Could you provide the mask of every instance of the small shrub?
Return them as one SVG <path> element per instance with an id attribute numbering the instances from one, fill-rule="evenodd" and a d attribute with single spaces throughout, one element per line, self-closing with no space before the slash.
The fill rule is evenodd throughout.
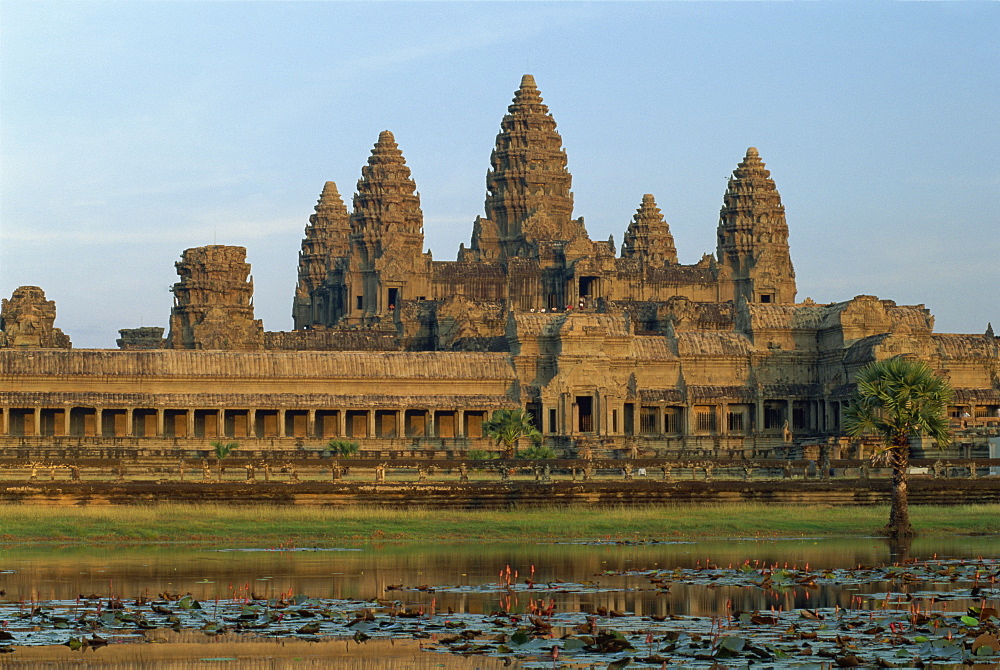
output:
<path id="1" fill-rule="evenodd" d="M 350 457 L 355 455 L 359 452 L 360 446 L 358 442 L 340 439 L 331 439 L 327 444 L 323 452 L 323 456 L 329 457 L 331 456 L 336 457 L 341 456 L 346 457 Z"/>
<path id="2" fill-rule="evenodd" d="M 220 440 L 210 441 L 210 446 L 213 447 L 216 458 L 221 461 L 223 459 L 229 456 L 231 452 L 235 450 L 239 447 L 239 443 L 234 441 L 232 442 L 225 443 Z"/>
<path id="3" fill-rule="evenodd" d="M 552 459 L 556 458 L 556 451 L 552 448 L 541 444 L 537 444 L 520 451 L 516 456 L 516 458 L 533 460 Z"/>
<path id="4" fill-rule="evenodd" d="M 499 454 L 497 452 L 475 449 L 466 451 L 466 458 L 473 460 L 493 460 L 499 458 Z"/>

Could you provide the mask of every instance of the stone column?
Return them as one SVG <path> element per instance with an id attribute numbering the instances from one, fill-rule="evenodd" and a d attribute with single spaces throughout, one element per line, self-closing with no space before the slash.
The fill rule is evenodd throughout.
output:
<path id="1" fill-rule="evenodd" d="M 655 422 L 655 433 L 660 436 L 666 435 L 667 433 L 665 422 L 665 415 L 663 401 L 661 401 L 656 405 Z M 640 406 L 640 423 L 641 421 L 641 404 Z"/>
<path id="2" fill-rule="evenodd" d="M 316 409 L 307 409 L 307 415 L 306 438 L 312 438 L 323 437 L 317 434 L 316 425 Z"/>
<path id="3" fill-rule="evenodd" d="M 64 430 L 63 434 L 66 436 L 71 436 L 71 417 L 72 407 L 67 405 L 64 410 Z M 8 412 L 3 413 L 6 420 L 7 413 Z M 5 433 L 8 432 L 6 425 L 5 427 Z"/>
<path id="4" fill-rule="evenodd" d="M 456 437 L 461 438 L 465 438 L 465 409 L 456 409 L 455 415 L 456 417 Z"/>
<path id="5" fill-rule="evenodd" d="M 191 439 L 195 437 L 195 408 L 190 408 L 186 410 L 186 438 Z"/>
<path id="6" fill-rule="evenodd" d="M 785 399 L 786 405 L 786 419 L 789 430 L 791 430 L 794 436 L 795 430 L 793 416 L 794 404 L 794 400 L 789 397 Z"/>
<path id="7" fill-rule="evenodd" d="M 435 437 L 435 414 L 433 409 L 428 408 L 426 412 L 426 418 L 425 437 Z"/>
<path id="8" fill-rule="evenodd" d="M 251 438 L 258 438 L 256 423 L 256 408 L 249 408 L 247 415 L 247 435 Z"/>
<path id="9" fill-rule="evenodd" d="M 684 436 L 691 436 L 694 434 L 693 421 L 694 414 L 692 405 L 688 402 L 683 409 L 684 415 L 683 419 L 684 429 Z"/>
<path id="10" fill-rule="evenodd" d="M 156 408 L 156 437 L 165 437 L 165 411 L 161 408 Z"/>
<path id="11" fill-rule="evenodd" d="M 595 392 L 592 403 L 593 403 L 592 422 L 593 420 L 592 431 L 594 435 L 600 435 L 604 422 L 602 412 L 605 405 L 602 398 L 599 393 Z"/>
<path id="12" fill-rule="evenodd" d="M 286 427 L 285 423 L 286 419 L 286 409 L 278 409 L 277 416 L 277 434 L 280 439 L 286 437 Z"/>
<path id="13" fill-rule="evenodd" d="M 104 437 L 103 407 L 95 407 L 95 437 Z"/>
<path id="14" fill-rule="evenodd" d="M 405 438 L 405 411 L 397 409 L 395 412 L 396 423 L 395 432 L 397 438 Z"/>
<path id="15" fill-rule="evenodd" d="M 5 436 L 9 434 L 9 425 L 10 407 L 3 407 L 0 413 L 0 435 L 5 435 Z"/>
<path id="16" fill-rule="evenodd" d="M 41 407 L 36 407 L 33 412 L 34 424 L 34 434 L 36 437 L 40 437 L 42 433 L 41 429 L 42 425 L 41 418 L 42 410 L 41 412 Z"/>
<path id="17" fill-rule="evenodd" d="M 368 422 L 368 437 L 372 438 L 377 437 L 376 424 L 376 410 L 370 409 L 367 416 Z"/>
<path id="18" fill-rule="evenodd" d="M 338 412 L 338 421 L 339 425 L 338 436 L 342 438 L 347 437 L 348 433 L 347 428 L 347 409 L 339 409 Z"/>
<path id="19" fill-rule="evenodd" d="M 572 402 L 571 405 L 572 410 L 571 413 L 571 422 L 568 433 L 570 435 L 574 435 L 578 432 L 579 422 L 579 407 L 576 402 Z"/>
<path id="20" fill-rule="evenodd" d="M 723 401 L 721 405 L 721 415 L 718 420 L 717 429 L 718 434 L 723 435 L 728 435 L 729 431 L 728 412 L 729 414 L 728 406 L 729 408 L 728 402 Z"/>
<path id="21" fill-rule="evenodd" d="M 754 434 L 758 435 L 763 434 L 765 426 L 765 404 L 762 396 L 758 396 L 755 406 L 755 413 L 756 417 Z"/>
<path id="22" fill-rule="evenodd" d="M 125 411 L 125 437 L 132 437 L 134 434 L 134 408 L 128 407 Z"/>

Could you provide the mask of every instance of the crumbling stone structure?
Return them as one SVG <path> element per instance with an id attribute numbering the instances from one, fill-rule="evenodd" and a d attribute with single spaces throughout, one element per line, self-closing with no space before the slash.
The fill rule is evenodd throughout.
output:
<path id="1" fill-rule="evenodd" d="M 220 349 L 240 351 L 259 350 L 263 348 L 263 326 L 261 321 L 253 318 L 253 283 L 244 247 L 213 245 L 185 250 L 181 261 L 175 264 L 181 281 L 173 285 L 174 305 L 170 317 L 170 333 L 167 339 L 167 347 L 175 349 Z"/>
<path id="2" fill-rule="evenodd" d="M 871 361 L 894 356 L 919 357 L 948 378 L 958 393 L 951 415 L 956 429 L 1000 429 L 1000 341 L 989 328 L 984 335 L 936 334 L 929 310 L 863 295 L 838 303 L 797 302 L 784 206 L 757 149 L 747 149 L 723 192 L 715 251 L 692 265 L 680 264 L 668 223 L 652 194 L 641 195 L 618 254 L 613 240 L 591 241 L 581 217 L 574 218 L 568 159 L 554 120 L 530 75 L 525 75 L 501 123 L 486 180 L 485 212 L 472 221 L 470 246 L 460 245 L 456 261 L 437 261 L 423 249 L 423 218 L 415 181 L 391 132 L 381 132 L 359 179 L 349 212 L 334 182 L 326 182 L 302 240 L 292 311 L 294 331 L 265 333 L 253 314 L 251 270 L 243 247 L 212 246 L 188 249 L 181 258 L 165 349 L 155 345 L 162 333 L 123 329 L 118 351 L 53 351 L 27 356 L 23 347 L 59 346 L 49 317 L 54 315 L 38 288 L 4 302 L 4 347 L 0 354 L 0 440 L 35 436 L 189 440 L 222 437 L 290 442 L 345 437 L 437 448 L 482 439 L 482 422 L 497 407 L 523 407 L 552 445 L 583 452 L 616 449 L 628 454 L 682 450 L 790 453 L 799 443 L 836 441 L 857 369 Z"/>
<path id="3" fill-rule="evenodd" d="M 43 289 L 35 286 L 21 286 L 14 291 L 10 299 L 3 299 L 0 311 L 0 348 L 52 348 L 69 349 L 71 345 L 70 339 L 59 328 L 53 327 L 56 314 L 55 301 L 46 300 Z"/>

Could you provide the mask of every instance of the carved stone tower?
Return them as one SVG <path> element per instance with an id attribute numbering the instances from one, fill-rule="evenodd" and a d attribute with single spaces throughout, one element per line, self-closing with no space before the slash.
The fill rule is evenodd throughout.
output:
<path id="1" fill-rule="evenodd" d="M 21 286 L 14 290 L 11 299 L 3 299 L 0 314 L 0 348 L 71 348 L 70 339 L 58 328 L 53 327 L 56 314 L 55 301 L 46 300 L 43 289 L 35 286 Z"/>
<path id="2" fill-rule="evenodd" d="M 477 233 L 473 238 L 472 249 L 483 247 L 482 256 L 494 256 L 488 244 L 496 239 L 501 257 L 536 256 L 539 243 L 574 240 L 586 236 L 582 219 L 572 220 L 573 200 L 570 190 L 572 178 L 567 168 L 567 157 L 553 118 L 544 104 L 532 76 L 524 75 L 507 114 L 502 120 L 487 178 L 486 219 L 477 221 Z"/>
<path id="3" fill-rule="evenodd" d="M 253 282 L 244 247 L 212 245 L 184 250 L 181 261 L 174 264 L 181 280 L 172 287 L 175 303 L 170 315 L 170 333 L 167 339 L 167 348 L 182 349 L 228 350 L 250 351 L 263 349 L 263 322 L 254 319 L 253 304 Z"/>
<path id="4" fill-rule="evenodd" d="M 350 218 L 351 231 L 351 246 L 348 284 L 349 298 L 353 299 L 347 313 L 353 318 L 370 319 L 390 314 L 400 307 L 401 301 L 426 297 L 429 291 L 430 254 L 423 254 L 423 220 L 419 197 L 409 170 L 391 132 L 386 130 L 381 133 L 362 172 L 353 201 L 354 210 Z"/>
<path id="5" fill-rule="evenodd" d="M 788 248 L 788 231 L 784 209 L 774 182 L 755 148 L 750 147 L 730 179 L 720 214 L 717 254 L 722 274 L 720 282 L 731 282 L 732 290 L 731 296 L 724 285 L 720 287 L 721 300 L 745 298 L 748 302 L 794 304 L 796 291 L 795 276 Z"/>
<path id="6" fill-rule="evenodd" d="M 348 255 L 351 227 L 347 210 L 334 182 L 327 181 L 307 227 L 299 255 L 298 278 L 292 312 L 294 329 L 302 329 L 326 321 L 329 312 L 343 313 L 343 304 L 323 305 L 326 297 L 316 295 L 316 291 L 323 285 L 332 266 Z M 343 299 L 339 293 L 334 297 Z"/>
<path id="7" fill-rule="evenodd" d="M 622 258 L 630 258 L 640 260 L 649 265 L 660 266 L 678 263 L 676 248 L 669 227 L 656 203 L 652 194 L 645 194 L 637 211 L 625 234 L 621 254 Z"/>

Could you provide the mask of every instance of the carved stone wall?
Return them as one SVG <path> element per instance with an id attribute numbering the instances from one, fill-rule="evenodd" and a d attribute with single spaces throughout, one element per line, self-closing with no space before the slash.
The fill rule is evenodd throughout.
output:
<path id="1" fill-rule="evenodd" d="M 164 348 L 164 337 L 163 339 L 164 328 L 160 327 L 143 327 L 134 329 L 119 329 L 120 337 L 116 342 L 117 346 L 123 350 L 138 350 L 159 349 Z"/>

